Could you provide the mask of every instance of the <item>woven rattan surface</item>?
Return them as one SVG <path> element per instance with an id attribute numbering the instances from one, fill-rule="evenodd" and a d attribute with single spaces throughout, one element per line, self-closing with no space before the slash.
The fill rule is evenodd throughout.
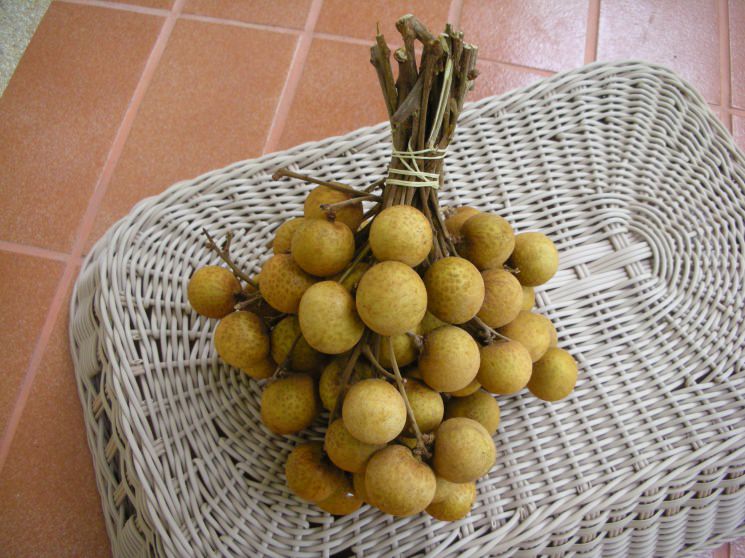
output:
<path id="1" fill-rule="evenodd" d="M 548 405 L 527 394 L 500 398 L 503 419 L 496 438 L 498 463 L 478 484 L 478 499 L 470 516 L 456 523 L 441 523 L 424 514 L 398 520 L 366 506 L 349 517 L 335 518 L 294 498 L 285 486 L 283 464 L 296 439 L 321 438 L 323 419 L 313 431 L 292 440 L 273 435 L 259 422 L 259 384 L 218 362 L 210 342 L 214 324 L 192 313 L 185 297 L 187 279 L 196 267 L 216 261 L 201 238 L 202 226 L 217 236 L 233 229 L 235 256 L 248 271 L 256 272 L 268 252 L 267 243 L 281 221 L 300 214 L 309 185 L 270 179 L 281 165 L 355 185 L 368 183 L 384 174 L 390 151 L 386 124 L 230 166 L 176 185 L 161 195 L 143 201 L 96 245 L 84 264 L 73 295 L 70 329 L 77 377 L 107 523 L 115 555 L 221 556 L 318 556 L 343 551 L 366 556 L 453 556 L 518 555 L 637 556 L 694 554 L 742 533 L 745 520 L 745 308 L 741 286 L 745 275 L 745 160 L 700 96 L 667 69 L 634 62 L 590 65 L 501 97 L 481 100 L 463 114 L 447 159 L 443 204 L 468 204 L 501 214 L 519 231 L 542 230 L 556 242 L 562 258 L 558 274 L 537 296 L 537 306 L 557 324 L 560 342 L 581 364 L 576 391 L 564 401 Z"/>

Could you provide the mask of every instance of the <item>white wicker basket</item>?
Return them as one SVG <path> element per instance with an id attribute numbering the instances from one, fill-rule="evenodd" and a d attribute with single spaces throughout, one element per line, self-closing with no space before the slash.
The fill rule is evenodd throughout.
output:
<path id="1" fill-rule="evenodd" d="M 546 404 L 530 396 L 502 397 L 502 423 L 496 438 L 499 458 L 489 475 L 478 483 L 478 501 L 467 519 L 443 524 L 424 514 L 398 520 L 365 506 L 350 517 L 335 518 L 297 500 L 284 485 L 283 463 L 294 442 L 268 433 L 259 420 L 257 382 L 219 363 L 211 346 L 213 324 L 195 316 L 185 300 L 185 287 L 192 270 L 215 259 L 201 239 L 202 226 L 219 236 L 229 228 L 236 232 L 235 253 L 248 271 L 258 271 L 274 228 L 290 215 L 300 215 L 308 185 L 270 179 L 281 165 L 356 185 L 381 176 L 389 160 L 388 127 L 380 125 L 211 172 L 140 203 L 98 243 L 84 264 L 73 296 L 70 329 L 77 378 L 107 524 L 115 556 L 327 556 L 341 551 L 362 556 L 484 556 L 488 555 L 677 556 L 695 554 L 745 532 L 745 308 L 742 285 L 745 274 L 745 159 L 700 96 L 667 69 L 636 62 L 590 65 L 501 97 L 481 100 L 464 113 L 447 159 L 443 204 L 467 204 L 500 213 L 520 231 L 537 228 L 552 236 L 562 254 L 559 273 L 537 297 L 539 308 L 557 324 L 561 343 L 581 364 L 575 393 L 560 403 Z M 321 422 L 306 438 L 322 436 Z"/>

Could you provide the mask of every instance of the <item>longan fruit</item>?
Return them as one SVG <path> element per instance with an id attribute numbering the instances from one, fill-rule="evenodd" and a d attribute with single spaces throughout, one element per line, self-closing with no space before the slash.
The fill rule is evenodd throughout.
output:
<path id="1" fill-rule="evenodd" d="M 403 446 L 394 444 L 386 447 L 372 456 L 365 471 L 365 500 L 372 505 L 384 512 L 396 516 L 409 516 L 423 511 L 430 503 L 434 495 L 436 487 L 435 475 L 429 466 L 415 458 L 410 449 Z"/>
<path id="2" fill-rule="evenodd" d="M 573 391 L 576 383 L 578 371 L 576 362 L 568 352 L 562 349 L 554 348 L 549 348 L 540 360 L 533 364 L 533 372 L 528 387 L 532 394 L 545 401 L 557 401 L 566 397 Z"/>
<path id="3" fill-rule="evenodd" d="M 289 313 L 297 313 L 301 297 L 308 288 L 316 282 L 315 278 L 301 269 L 295 262 L 290 254 L 277 254 L 265 262 L 258 278 L 260 293 L 267 303 L 280 312 Z"/>
<path id="4" fill-rule="evenodd" d="M 402 431 L 406 423 L 407 415 L 405 404 L 401 395 L 396 388 L 384 380 L 380 379 L 366 379 L 353 384 L 349 389 L 344 398 L 342 406 L 342 416 L 347 430 L 357 439 L 368 444 L 386 444 L 398 436 Z"/>
<path id="5" fill-rule="evenodd" d="M 292 257 L 301 269 L 314 276 L 325 277 L 331 276 L 345 269 L 354 256 L 355 248 L 354 236 L 349 228 L 344 223 L 322 219 L 305 219 L 303 223 L 298 227 L 292 239 L 291 250 Z"/>
<path id="6" fill-rule="evenodd" d="M 355 494 L 351 481 L 345 477 L 345 486 L 326 499 L 318 502 L 315 504 L 323 510 L 333 515 L 341 516 L 350 514 L 358 510 L 363 503 L 363 500 Z"/>
<path id="7" fill-rule="evenodd" d="M 378 261 L 398 261 L 410 266 L 414 267 L 422 263 L 432 249 L 433 235 L 430 223 L 422 212 L 410 205 L 395 205 L 386 208 L 375 217 L 370 228 L 369 240 L 372 253 Z"/>
<path id="8" fill-rule="evenodd" d="M 391 336 L 390 339 L 393 344 L 395 360 L 399 368 L 406 366 L 417 360 L 419 353 L 419 349 L 416 339 L 408 333 Z M 378 360 L 382 366 L 388 369 L 392 369 L 392 364 L 388 347 L 387 342 L 383 342 L 381 348 Z M 416 326 L 412 332 L 413 334 L 418 335 L 420 331 L 420 326 Z"/>
<path id="9" fill-rule="evenodd" d="M 360 280 L 366 271 L 370 268 L 370 264 L 366 262 L 356 262 L 343 281 L 339 281 L 344 273 L 342 272 L 334 276 L 334 280 L 340 282 L 348 291 L 353 292 L 356 288 Z"/>
<path id="10" fill-rule="evenodd" d="M 349 200 L 351 199 L 351 195 L 333 189 L 326 186 L 318 186 L 309 193 L 304 203 L 304 218 L 327 219 L 326 213 L 320 206 L 323 204 L 332 204 Z M 363 210 L 362 203 L 355 203 L 335 210 L 335 220 L 347 225 L 352 232 L 356 232 L 360 225 L 363 219 Z"/>
<path id="11" fill-rule="evenodd" d="M 311 347 L 302 335 L 297 316 L 291 315 L 286 317 L 276 324 L 271 333 L 271 356 L 277 364 L 282 364 L 290 354 L 290 369 L 299 372 L 316 372 L 323 364 L 323 355 Z"/>
<path id="12" fill-rule="evenodd" d="M 475 420 L 481 424 L 487 431 L 490 435 L 494 435 L 498 428 L 500 420 L 500 409 L 498 404 L 494 397 L 483 391 L 478 391 L 466 397 L 450 399 L 447 404 L 445 418 L 448 419 L 458 417 L 463 417 Z"/>
<path id="13" fill-rule="evenodd" d="M 490 327 L 495 328 L 501 327 L 509 323 L 516 318 L 522 308 L 523 302 L 523 293 L 519 281 L 510 273 L 502 269 L 490 269 L 482 272 L 485 289 L 485 294 L 483 304 L 477 314 L 480 319 Z"/>
<path id="14" fill-rule="evenodd" d="M 496 456 L 496 448 L 490 435 L 480 423 L 468 418 L 458 417 L 445 420 L 436 431 L 433 464 L 435 472 L 446 480 L 455 483 L 464 483 L 474 481 L 488 472 L 495 462 Z"/>
<path id="15" fill-rule="evenodd" d="M 440 393 L 415 380 L 407 380 L 404 386 L 407 397 L 412 408 L 415 420 L 421 432 L 426 433 L 433 431 L 442 422 L 444 410 L 444 404 Z"/>
<path id="16" fill-rule="evenodd" d="M 304 222 L 304 218 L 300 217 L 296 217 L 285 221 L 277 228 L 272 246 L 274 254 L 289 254 L 291 250 L 291 242 L 294 234 L 300 225 Z"/>
<path id="17" fill-rule="evenodd" d="M 478 343 L 464 330 L 455 326 L 444 326 L 433 331 L 425 336 L 423 349 L 419 359 L 418 369 L 427 385 L 440 392 L 453 392 L 466 387 L 475 379 L 478 372 L 480 359 Z"/>
<path id="18" fill-rule="evenodd" d="M 532 368 L 532 360 L 529 351 L 518 341 L 510 340 L 508 341 L 497 341 L 481 348 L 481 362 L 477 379 L 486 390 L 494 394 L 509 395 L 516 393 L 525 387 L 530 379 Z"/>
<path id="19" fill-rule="evenodd" d="M 323 281 L 310 286 L 303 295 L 299 305 L 298 314 L 299 323 L 303 336 L 312 348 L 326 354 L 339 354 L 347 351 L 354 347 L 360 339 L 364 331 L 364 326 L 357 313 L 354 301 L 350 294 L 340 283 L 333 281 Z"/>
<path id="20" fill-rule="evenodd" d="M 499 216 L 487 213 L 482 213 L 472 217 L 465 222 L 461 229 L 463 254 L 480 270 L 499 268 L 505 263 L 512 252 L 515 244 L 515 237 L 511 226 L 506 220 Z"/>
<path id="21" fill-rule="evenodd" d="M 436 519 L 444 521 L 455 521 L 464 518 L 470 511 L 476 498 L 476 486 L 475 482 L 469 482 L 465 483 L 450 483 L 453 487 L 447 496 L 437 503 L 432 503 L 425 509 L 428 514 Z"/>
<path id="22" fill-rule="evenodd" d="M 455 397 L 466 397 L 474 393 L 480 389 L 481 385 L 476 378 L 465 387 L 461 389 L 452 392 L 448 392 L 448 395 Z"/>
<path id="23" fill-rule="evenodd" d="M 549 328 L 547 326 L 545 320 L 541 315 L 530 312 L 520 311 L 517 317 L 511 322 L 497 331 L 511 340 L 517 341 L 527 348 L 531 356 L 532 361 L 535 362 L 542 357 L 548 348 L 551 340 Z"/>
<path id="24" fill-rule="evenodd" d="M 343 419 L 339 418 L 328 426 L 325 437 L 324 448 L 331 461 L 338 467 L 345 471 L 352 472 L 360 472 L 364 471 L 368 460 L 374 453 L 383 448 L 385 444 L 368 444 L 360 441 L 352 435 L 344 425 Z"/>
<path id="25" fill-rule="evenodd" d="M 319 407 L 315 385 L 312 377 L 306 374 L 296 374 L 279 379 L 267 385 L 264 389 L 261 400 L 261 420 L 273 433 L 283 435 L 292 434 L 303 430 L 312 424 L 319 412 Z"/>
<path id="26" fill-rule="evenodd" d="M 270 345 L 270 338 L 262 321 L 256 314 L 246 311 L 239 311 L 226 315 L 218 324 L 214 333 L 214 346 L 221 359 L 229 365 L 244 370 L 249 370 L 269 355 Z"/>
<path id="27" fill-rule="evenodd" d="M 323 458 L 323 451 L 321 442 L 309 442 L 297 445 L 288 456 L 285 466 L 285 475 L 289 489 L 301 499 L 312 502 L 318 502 L 326 499 L 346 487 L 346 478 L 343 472 L 332 464 L 326 462 Z"/>
<path id="28" fill-rule="evenodd" d="M 431 312 L 427 311 L 424 316 L 419 327 L 420 327 L 420 334 L 425 335 L 431 331 L 438 328 L 448 324 L 438 318 L 433 314 Z"/>
<path id="29" fill-rule="evenodd" d="M 549 348 L 556 347 L 558 346 L 558 333 L 554 325 L 549 318 L 543 315 L 539 315 L 545 322 L 548 329 L 550 341 L 549 342 Z"/>
<path id="30" fill-rule="evenodd" d="M 462 206 L 455 209 L 455 212 L 445 220 L 445 225 L 452 238 L 459 238 L 461 234 L 461 228 L 466 221 L 475 215 L 479 214 L 480 211 L 472 207 L 466 206 Z"/>
<path id="31" fill-rule="evenodd" d="M 428 310 L 437 317 L 446 322 L 454 324 L 462 324 L 473 318 L 480 310 L 484 301 L 485 290 L 483 277 L 475 266 L 466 259 L 458 257 L 446 257 L 438 260 L 428 268 L 424 276 L 424 283 L 427 290 Z"/>
<path id="32" fill-rule="evenodd" d="M 389 336 L 401 334 L 414 329 L 422 320 L 427 308 L 427 291 L 421 278 L 412 268 L 400 262 L 386 261 L 374 265 L 361 277 L 356 294 L 356 306 L 360 317 L 369 328 L 380 335 Z"/>
<path id="33" fill-rule="evenodd" d="M 536 232 L 519 233 L 515 238 L 514 249 L 510 257 L 510 266 L 519 270 L 517 277 L 521 284 L 528 286 L 537 286 L 546 283 L 557 272 L 559 260 L 558 252 L 554 244 L 546 235 Z"/>
<path id="34" fill-rule="evenodd" d="M 535 292 L 533 287 L 529 287 L 521 284 L 522 294 L 522 305 L 521 309 L 525 311 L 530 311 L 534 307 L 535 303 Z"/>
<path id="35" fill-rule="evenodd" d="M 341 388 L 342 374 L 347 360 L 343 358 L 337 358 L 329 363 L 324 369 L 319 380 L 319 392 L 322 403 L 325 409 L 329 411 L 333 411 Z M 365 367 L 359 360 L 355 365 L 353 373 L 358 380 L 373 378 L 373 371 L 369 368 Z"/>
<path id="36" fill-rule="evenodd" d="M 266 358 L 252 364 L 247 368 L 241 370 L 251 377 L 258 380 L 268 378 L 273 375 L 278 365 L 270 358 Z"/>
<path id="37" fill-rule="evenodd" d="M 236 297 L 241 291 L 241 284 L 229 270 L 218 266 L 211 265 L 203 267 L 195 271 L 189 281 L 187 289 L 187 297 L 193 309 L 199 314 L 208 318 L 219 319 L 233 312 L 236 301 Z"/>
<path id="38" fill-rule="evenodd" d="M 353 488 L 355 495 L 363 501 L 363 502 L 368 503 L 367 494 L 365 488 L 365 470 L 355 473 L 354 472 L 352 476 Z"/>

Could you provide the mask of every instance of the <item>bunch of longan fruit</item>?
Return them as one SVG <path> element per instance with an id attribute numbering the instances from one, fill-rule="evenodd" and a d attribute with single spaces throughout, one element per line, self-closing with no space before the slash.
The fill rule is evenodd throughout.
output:
<path id="1" fill-rule="evenodd" d="M 304 217 L 287 220 L 277 229 L 272 254 L 254 279 L 247 276 L 211 241 L 229 267 L 207 266 L 196 271 L 187 286 L 191 307 L 203 316 L 220 320 L 214 331 L 214 347 L 223 361 L 264 382 L 260 416 L 266 428 L 278 435 L 295 434 L 311 426 L 325 409 L 329 413 L 325 441 L 299 443 L 286 459 L 285 471 L 288 488 L 299 497 L 336 516 L 352 513 L 365 503 L 398 517 L 425 512 L 438 519 L 452 521 L 467 516 L 476 498 L 476 480 L 488 473 L 497 458 L 493 437 L 501 419 L 495 395 L 512 395 L 525 388 L 545 402 L 563 399 L 574 389 L 578 367 L 569 353 L 557 347 L 557 331 L 546 317 L 534 312 L 534 287 L 546 283 L 558 269 L 558 252 L 550 239 L 538 232 L 515 233 L 504 218 L 466 206 L 448 210 L 440 217 L 454 250 L 447 255 L 433 248 L 433 217 L 411 204 L 393 204 L 367 191 L 342 189 L 335 183 L 315 187 L 304 203 Z M 365 213 L 363 203 L 378 202 Z"/>

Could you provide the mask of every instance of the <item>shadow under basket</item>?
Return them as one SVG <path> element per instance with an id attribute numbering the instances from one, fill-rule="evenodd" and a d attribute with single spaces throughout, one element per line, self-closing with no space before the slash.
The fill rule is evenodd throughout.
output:
<path id="1" fill-rule="evenodd" d="M 259 419 L 259 384 L 218 361 L 211 343 L 214 324 L 192 313 L 185 296 L 188 278 L 197 267 L 217 261 L 202 239 L 203 226 L 218 238 L 232 229 L 237 263 L 253 274 L 269 252 L 268 242 L 282 220 L 302 214 L 302 201 L 312 186 L 270 177 L 279 166 L 354 185 L 368 184 L 384 174 L 390 155 L 389 127 L 383 124 L 213 171 L 141 202 L 100 240 L 85 261 L 72 298 L 70 333 L 77 381 L 114 556 L 431 556 L 542 555 L 610 556 L 695 555 L 745 533 L 745 158 L 700 95 L 667 69 L 639 62 L 595 63 L 508 94 L 475 102 L 463 113 L 447 158 L 442 205 L 470 205 L 506 217 L 518 232 L 538 229 L 553 238 L 562 257 L 558 274 L 537 295 L 537 308 L 558 326 L 559 342 L 579 362 L 579 381 L 571 397 L 551 405 L 524 394 L 501 398 L 502 423 L 496 436 L 497 464 L 479 483 L 476 504 L 466 519 L 444 524 L 425 514 L 395 519 L 366 505 L 350 516 L 335 518 L 291 495 L 284 483 L 283 462 L 296 441 L 323 438 L 322 425 L 289 440 L 269 433 Z"/>

